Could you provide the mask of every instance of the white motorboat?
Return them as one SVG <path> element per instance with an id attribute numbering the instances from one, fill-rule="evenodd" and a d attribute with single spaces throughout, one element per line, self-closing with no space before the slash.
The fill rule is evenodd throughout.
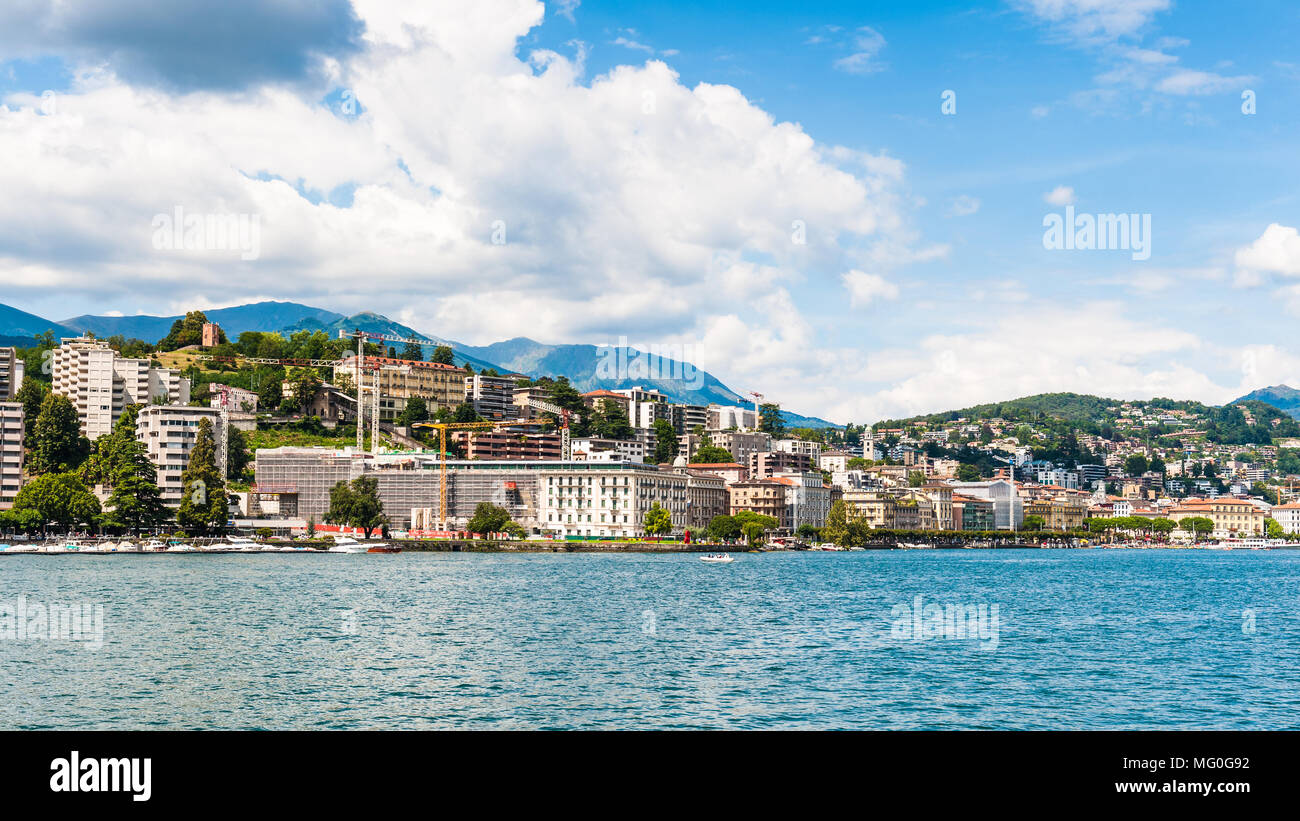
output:
<path id="1" fill-rule="evenodd" d="M 145 541 L 139 549 L 143 552 L 165 552 L 167 547 L 164 543 L 156 539 Z"/>
<path id="2" fill-rule="evenodd" d="M 700 561 L 711 564 L 724 564 L 733 562 L 734 558 L 726 553 L 721 554 L 710 554 L 700 557 Z"/>
<path id="3" fill-rule="evenodd" d="M 197 549 L 191 545 L 183 543 L 172 543 L 166 548 L 166 552 L 173 553 L 182 553 L 197 552 Z"/>
<path id="4" fill-rule="evenodd" d="M 226 540 L 229 545 L 242 552 L 256 552 L 261 550 L 262 546 L 255 540 L 251 538 L 241 536 L 229 535 Z"/>
<path id="5" fill-rule="evenodd" d="M 368 553 L 370 546 L 348 536 L 334 535 L 334 545 L 328 548 L 327 552 L 340 553 Z"/>

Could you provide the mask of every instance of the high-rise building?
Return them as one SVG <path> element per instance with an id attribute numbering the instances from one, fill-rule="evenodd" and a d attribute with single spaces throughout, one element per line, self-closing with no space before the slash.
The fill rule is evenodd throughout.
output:
<path id="1" fill-rule="evenodd" d="M 517 409 L 513 402 L 516 383 L 519 377 L 515 376 L 488 376 L 481 374 L 473 374 L 465 378 L 465 401 L 470 402 L 477 413 L 485 419 L 496 420 L 518 419 Z"/>
<path id="2" fill-rule="evenodd" d="M 16 396 L 24 377 L 24 361 L 17 356 L 16 348 L 11 347 L 0 347 L 0 402 L 11 400 Z"/>
<path id="3" fill-rule="evenodd" d="M 170 506 L 178 506 L 181 500 L 183 486 L 181 480 L 197 438 L 199 423 L 206 418 L 212 422 L 218 470 L 224 472 L 226 463 L 226 426 L 221 409 L 172 405 L 149 405 L 140 409 L 137 419 L 136 436 L 145 446 L 148 457 L 157 469 L 157 481 L 164 502 Z"/>
<path id="4" fill-rule="evenodd" d="M 12 402 L 0 402 L 0 509 L 10 509 L 23 483 L 24 437 L 24 411 L 22 403 Z"/>
<path id="5" fill-rule="evenodd" d="M 77 410 L 82 432 L 91 440 L 110 432 L 124 409 L 131 405 L 145 405 L 154 402 L 169 404 L 183 404 L 189 401 L 190 382 L 175 369 L 150 368 L 149 360 L 121 357 L 106 342 L 90 338 L 62 339 L 62 344 L 52 352 L 52 392 L 69 398 Z"/>

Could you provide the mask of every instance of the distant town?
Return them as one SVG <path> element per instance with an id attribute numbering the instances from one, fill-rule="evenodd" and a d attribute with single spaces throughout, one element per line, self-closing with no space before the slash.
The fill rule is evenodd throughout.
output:
<path id="1" fill-rule="evenodd" d="M 1072 394 L 1052 394 L 866 426 L 788 427 L 778 402 L 687 405 L 648 385 L 581 392 L 566 378 L 507 373 L 457 362 L 450 346 L 374 332 L 243 332 L 234 340 L 197 310 L 176 321 L 163 340 L 38 335 L 30 346 L 0 347 L 0 532 L 32 536 L 54 532 L 219 534 L 231 531 L 285 538 L 331 533 L 414 539 L 464 538 L 634 541 L 648 538 L 792 545 L 872 545 L 886 539 L 1059 539 L 1167 543 L 1295 538 L 1300 529 L 1295 480 L 1300 474 L 1300 425 L 1283 410 L 1253 399 L 1216 407 L 1174 400 L 1122 401 Z"/>

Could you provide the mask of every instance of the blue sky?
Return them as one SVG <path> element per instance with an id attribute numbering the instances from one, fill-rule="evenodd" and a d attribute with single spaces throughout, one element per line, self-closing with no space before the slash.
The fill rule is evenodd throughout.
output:
<path id="1" fill-rule="evenodd" d="M 266 298 L 292 299 L 340 311 L 377 310 L 430 333 L 478 344 L 521 335 L 551 342 L 682 342 L 732 388 L 761 390 L 793 410 L 848 422 L 941 409 L 1048 390 L 1225 401 L 1260 385 L 1300 380 L 1300 355 L 1286 331 L 1300 314 L 1297 128 L 1300 117 L 1300 7 L 1277 1 L 1234 6 L 1166 0 L 1016 0 L 986 3 L 626 3 L 450 2 L 415 11 L 368 0 L 316 5 L 240 2 L 223 6 L 223 26 L 201 26 L 207 5 L 187 2 L 159 20 L 139 4 L 75 0 L 75 15 L 36 1 L 0 20 L 0 126 L 25 161 L 3 179 L 22 201 L 0 211 L 1 301 L 53 318 L 110 311 L 159 313 Z M 168 254 L 149 244 L 150 219 L 179 205 L 194 213 L 257 213 L 263 232 L 259 259 L 244 261 L 220 248 Z M 1070 204 L 1077 212 L 1150 215 L 1151 258 L 1136 261 L 1127 250 L 1045 250 L 1043 219 Z M 807 225 L 807 244 L 788 242 L 795 219 Z M 498 218 L 510 239 L 498 245 L 490 237 Z M 946 90 L 955 93 L 955 114 L 940 111 Z M 46 90 L 57 104 L 40 112 Z"/>

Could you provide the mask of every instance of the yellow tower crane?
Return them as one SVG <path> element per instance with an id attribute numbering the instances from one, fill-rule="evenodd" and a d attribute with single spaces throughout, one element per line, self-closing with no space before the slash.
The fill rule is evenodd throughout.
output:
<path id="1" fill-rule="evenodd" d="M 483 430 L 488 429 L 495 430 L 503 427 L 518 426 L 518 422 L 490 421 L 482 422 L 446 423 L 419 422 L 413 423 L 411 427 L 423 427 L 436 429 L 439 433 L 440 471 L 440 529 L 445 531 L 449 529 L 448 519 L 447 490 L 448 486 L 447 449 L 447 431 L 452 430 Z"/>

